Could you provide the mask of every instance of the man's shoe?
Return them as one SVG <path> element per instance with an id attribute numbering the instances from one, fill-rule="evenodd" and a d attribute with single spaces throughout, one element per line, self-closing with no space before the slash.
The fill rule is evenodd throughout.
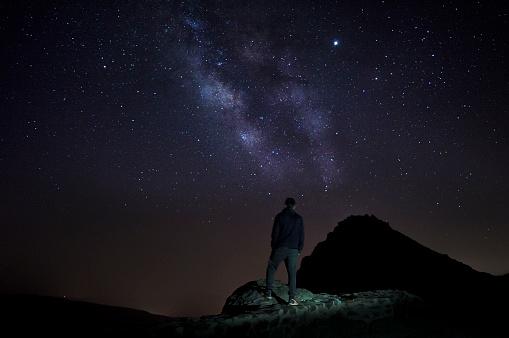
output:
<path id="1" fill-rule="evenodd" d="M 265 293 L 265 297 L 268 299 L 272 299 L 272 295 L 271 290 L 266 290 Z"/>
<path id="2" fill-rule="evenodd" d="M 290 299 L 288 304 L 294 306 L 299 305 L 299 303 L 293 298 Z"/>

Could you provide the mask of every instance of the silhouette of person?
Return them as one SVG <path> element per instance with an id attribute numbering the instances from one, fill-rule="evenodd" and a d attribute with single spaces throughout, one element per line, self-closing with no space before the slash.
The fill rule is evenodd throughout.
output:
<path id="1" fill-rule="evenodd" d="M 272 299 L 272 289 L 274 281 L 274 275 L 280 263 L 284 260 L 288 275 L 289 299 L 289 305 L 299 305 L 295 298 L 296 290 L 296 273 L 298 256 L 300 255 L 304 244 L 304 229 L 302 216 L 295 212 L 296 200 L 290 197 L 285 200 L 286 207 L 275 216 L 271 236 L 271 252 L 266 271 L 266 298 Z"/>

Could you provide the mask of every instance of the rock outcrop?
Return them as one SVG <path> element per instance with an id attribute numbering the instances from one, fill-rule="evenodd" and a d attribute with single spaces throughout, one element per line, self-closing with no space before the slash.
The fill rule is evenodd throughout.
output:
<path id="1" fill-rule="evenodd" d="M 322 293 L 316 294 L 298 287 L 296 297 L 300 303 L 297 307 L 288 305 L 288 286 L 275 280 L 272 300 L 265 299 L 263 292 L 266 279 L 259 279 L 247 283 L 237 289 L 227 299 L 221 314 L 196 318 L 183 318 L 159 329 L 159 333 L 165 332 L 174 336 L 187 337 L 352 337 L 364 337 L 378 330 L 386 330 L 389 326 L 392 333 L 397 322 L 419 312 L 422 304 L 420 298 L 406 292 L 397 290 L 378 290 L 347 294 L 339 296 Z"/>
<path id="2" fill-rule="evenodd" d="M 432 250 L 390 227 L 389 223 L 381 220 L 373 215 L 352 215 L 337 224 L 333 231 L 327 234 L 326 240 L 317 244 L 311 255 L 302 259 L 300 268 L 297 272 L 297 286 L 315 292 L 323 292 L 340 295 L 346 292 L 358 292 L 367 290 L 386 289 L 404 290 L 422 298 L 428 308 L 427 313 L 444 322 L 453 323 L 458 327 L 472 324 L 481 328 L 499 326 L 505 322 L 506 308 L 509 301 L 509 287 L 505 278 L 474 270 L 468 266 L 446 255 Z"/>
<path id="3" fill-rule="evenodd" d="M 297 274 L 297 286 L 316 292 L 326 292 L 332 294 L 378 289 L 393 289 L 405 290 L 421 297 L 426 301 L 442 301 L 447 298 L 453 301 L 461 301 L 465 294 L 470 294 L 470 301 L 477 292 L 489 290 L 493 285 L 495 277 L 489 274 L 476 271 L 470 267 L 447 256 L 430 249 L 390 227 L 388 223 L 379 219 L 373 215 L 352 215 L 337 224 L 333 231 L 327 234 L 326 240 L 317 244 L 311 255 L 303 258 Z"/>

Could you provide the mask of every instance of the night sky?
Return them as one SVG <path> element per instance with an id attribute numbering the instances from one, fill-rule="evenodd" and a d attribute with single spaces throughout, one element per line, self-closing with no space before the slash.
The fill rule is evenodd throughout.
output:
<path id="1" fill-rule="evenodd" d="M 305 228 L 304 258 L 342 220 L 352 214 L 373 214 L 416 241 L 482 271 L 498 274 L 509 272 L 508 170 L 508 93 L 507 54 L 508 8 L 502 1 L 414 1 L 260 2 L 84 1 L 80 2 L 8 1 L 0 5 L 1 62 L 0 177 L 1 188 L 0 291 L 36 293 L 131 307 L 172 316 L 218 314 L 227 296 L 247 281 L 264 277 L 270 249 L 270 234 L 274 215 L 282 209 L 285 197 L 295 197 Z M 286 282 L 284 264 L 275 277 Z"/>

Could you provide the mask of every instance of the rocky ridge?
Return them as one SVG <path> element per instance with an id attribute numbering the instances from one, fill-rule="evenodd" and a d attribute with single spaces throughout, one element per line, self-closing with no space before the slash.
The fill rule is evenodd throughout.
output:
<path id="1" fill-rule="evenodd" d="M 238 288 L 227 298 L 221 314 L 204 316 L 197 318 L 178 318 L 163 327 L 156 328 L 159 334 L 164 332 L 172 336 L 183 337 L 305 337 L 321 336 L 347 337 L 354 335 L 368 334 L 380 326 L 387 326 L 388 322 L 396 321 L 408 316 L 414 311 L 418 311 L 422 303 L 420 298 L 404 291 L 396 290 L 377 290 L 346 294 L 340 296 L 323 293 L 313 293 L 305 289 L 297 288 L 296 297 L 300 303 L 297 307 L 288 305 L 288 287 L 277 279 L 274 284 L 273 297 L 270 301 L 264 297 L 265 279 L 258 279 L 247 283 Z"/>

